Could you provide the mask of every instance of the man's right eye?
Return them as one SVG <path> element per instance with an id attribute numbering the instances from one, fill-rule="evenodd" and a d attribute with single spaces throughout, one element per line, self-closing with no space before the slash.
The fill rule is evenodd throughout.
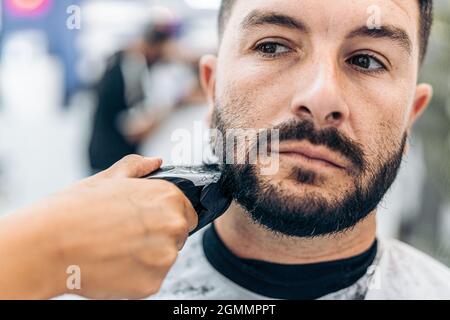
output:
<path id="1" fill-rule="evenodd" d="M 266 57 L 276 57 L 290 52 L 292 50 L 284 45 L 274 42 L 263 42 L 265 43 L 258 44 L 255 48 L 256 51 L 262 55 Z"/>

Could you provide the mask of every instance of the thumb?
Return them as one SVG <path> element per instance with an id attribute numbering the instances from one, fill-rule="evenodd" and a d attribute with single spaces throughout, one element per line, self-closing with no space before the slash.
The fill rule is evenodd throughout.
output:
<path id="1" fill-rule="evenodd" d="M 162 163 L 162 159 L 158 158 L 148 158 L 137 155 L 130 155 L 125 157 L 121 160 L 108 169 L 100 173 L 103 177 L 116 178 L 140 178 L 145 176 L 155 171 L 161 167 Z"/>

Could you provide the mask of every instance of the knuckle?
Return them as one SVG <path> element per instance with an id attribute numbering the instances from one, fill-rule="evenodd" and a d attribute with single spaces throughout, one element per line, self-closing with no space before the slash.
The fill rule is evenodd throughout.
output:
<path id="1" fill-rule="evenodd" d="M 167 183 L 164 186 L 165 192 L 167 197 L 174 199 L 181 199 L 183 195 L 182 191 L 174 184 L 170 182 L 166 181 L 163 182 Z"/>
<path id="2" fill-rule="evenodd" d="M 166 195 L 177 195 L 183 192 L 173 183 L 166 180 L 160 179 L 154 179 L 156 180 L 151 180 L 154 185 L 159 189 Z"/>
<path id="3" fill-rule="evenodd" d="M 129 164 L 135 163 L 140 161 L 144 158 L 143 157 L 135 154 L 133 154 L 125 156 L 122 160 L 124 163 Z"/>
<path id="4" fill-rule="evenodd" d="M 154 279 L 150 280 L 145 283 L 145 287 L 143 289 L 144 294 L 147 296 L 153 295 L 157 293 L 161 290 L 163 282 L 163 280 L 161 279 L 152 280 Z"/>
<path id="5" fill-rule="evenodd" d="M 159 292 L 162 286 L 162 281 L 158 280 L 150 279 L 152 280 L 147 280 L 141 281 L 135 286 L 135 290 L 132 294 L 133 299 L 143 299 L 153 295 Z"/>
<path id="6" fill-rule="evenodd" d="M 178 217 L 177 218 L 171 219 L 166 225 L 166 229 L 170 235 L 176 235 L 174 236 L 182 235 L 186 233 L 187 233 L 189 227 L 187 222 L 184 218 Z"/>
<path id="7" fill-rule="evenodd" d="M 164 262 L 164 266 L 168 269 L 174 265 L 177 259 L 178 255 L 178 251 L 174 251 L 169 253 L 168 254 Z"/>
<path id="8" fill-rule="evenodd" d="M 170 264 L 168 265 L 172 265 L 174 264 L 178 257 L 179 252 L 178 251 L 176 248 L 172 248 L 172 249 L 168 251 L 167 256 L 167 262 Z"/>
<path id="9" fill-rule="evenodd" d="M 178 250 L 177 250 L 174 248 L 170 248 L 165 251 L 163 255 L 159 258 L 157 262 L 157 266 L 161 268 L 165 271 L 171 267 L 176 261 L 178 256 Z"/>
<path id="10" fill-rule="evenodd" d="M 141 160 L 143 157 L 139 155 L 135 154 L 131 154 L 126 156 L 122 159 L 129 161 L 137 160 Z"/>

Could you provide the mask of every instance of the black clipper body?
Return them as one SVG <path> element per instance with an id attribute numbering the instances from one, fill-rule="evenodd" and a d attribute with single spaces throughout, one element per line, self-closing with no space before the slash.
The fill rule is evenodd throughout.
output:
<path id="1" fill-rule="evenodd" d="M 228 209 L 231 204 L 232 199 L 224 195 L 220 187 L 221 173 L 217 166 L 212 165 L 208 166 L 195 166 L 191 167 L 173 166 L 164 167 L 143 178 L 152 179 L 159 179 L 168 181 L 175 184 L 186 196 L 191 202 L 198 215 L 199 221 L 197 228 L 189 234 L 191 235 L 198 231 L 222 215 Z"/>

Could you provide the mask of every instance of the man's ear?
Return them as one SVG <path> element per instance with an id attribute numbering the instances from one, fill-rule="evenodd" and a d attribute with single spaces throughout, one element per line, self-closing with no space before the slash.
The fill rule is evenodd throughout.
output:
<path id="1" fill-rule="evenodd" d="M 431 85 L 427 84 L 419 84 L 416 89 L 415 98 L 414 97 L 413 107 L 410 116 L 408 126 L 408 133 L 410 132 L 414 124 L 421 116 L 428 106 L 432 98 L 433 94 L 433 89 Z"/>
<path id="2" fill-rule="evenodd" d="M 427 84 L 419 84 L 416 89 L 413 105 L 407 129 L 408 138 L 410 136 L 412 128 L 414 124 L 421 116 L 428 106 L 432 98 L 433 94 L 433 89 L 431 85 Z M 403 153 L 405 156 L 408 152 L 410 147 L 409 140 L 408 139 Z"/>
<path id="3" fill-rule="evenodd" d="M 206 94 L 209 106 L 209 111 L 207 121 L 209 126 L 211 126 L 213 112 L 215 105 L 215 97 L 216 77 L 217 57 L 213 55 L 206 55 L 201 58 L 199 67 L 200 69 L 200 77 L 201 83 L 203 90 Z"/>

